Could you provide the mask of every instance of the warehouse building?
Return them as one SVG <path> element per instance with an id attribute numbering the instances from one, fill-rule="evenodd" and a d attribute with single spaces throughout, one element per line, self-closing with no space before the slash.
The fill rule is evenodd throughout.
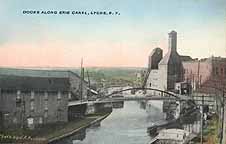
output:
<path id="1" fill-rule="evenodd" d="M 169 36 L 168 51 L 164 57 L 162 55 L 162 49 L 160 48 L 155 48 L 152 52 L 149 57 L 149 62 L 147 76 L 145 81 L 146 87 L 149 87 L 162 90 L 173 91 L 175 88 L 175 84 L 183 81 L 183 67 L 182 62 L 178 53 L 177 52 L 177 33 L 174 31 L 170 31 Z"/>
<path id="2" fill-rule="evenodd" d="M 59 122 L 68 122 L 68 102 L 72 100 L 79 100 L 87 98 L 87 83 L 81 79 L 78 75 L 73 72 L 69 71 L 40 70 L 18 69 L 12 69 L 0 68 L 0 115 L 2 122 L 1 126 L 5 128 L 10 127 L 28 127 L 33 128 L 38 125 L 54 123 Z M 81 94 L 81 82 L 83 87 L 83 91 Z"/>

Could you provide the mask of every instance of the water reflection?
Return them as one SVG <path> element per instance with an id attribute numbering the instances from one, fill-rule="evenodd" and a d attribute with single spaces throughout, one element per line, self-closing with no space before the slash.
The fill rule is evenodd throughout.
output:
<path id="1" fill-rule="evenodd" d="M 104 120 L 100 123 L 89 128 L 83 130 L 79 133 L 77 133 L 70 137 L 66 138 L 62 141 L 56 144 L 117 144 L 142 144 L 147 143 L 152 139 L 147 132 L 147 128 L 157 122 L 164 121 L 165 115 L 162 111 L 160 103 L 156 101 L 157 107 L 153 104 L 153 100 L 151 103 L 146 101 L 129 101 L 123 103 L 123 108 L 118 108 L 119 104 L 116 109 L 113 109 L 112 113 Z M 190 131 L 194 131 L 199 129 L 199 127 L 189 123 L 181 127 Z"/>
<path id="2" fill-rule="evenodd" d="M 118 102 L 112 102 L 112 105 L 113 109 L 122 108 L 124 107 L 124 101 L 120 101 Z"/>
<path id="3" fill-rule="evenodd" d="M 140 108 L 145 110 L 146 109 L 147 101 L 143 100 L 138 102 L 140 103 Z"/>
<path id="4" fill-rule="evenodd" d="M 161 110 L 156 109 L 148 110 L 144 108 L 144 103 L 142 103 L 134 101 L 130 101 L 128 102 L 124 102 L 123 107 L 124 108 L 121 108 L 113 109 L 113 112 L 104 120 L 99 125 L 93 126 L 84 130 L 81 134 L 76 134 L 72 136 L 67 138 L 61 142 L 57 142 L 57 144 L 116 144 L 114 143 L 121 144 L 143 144 L 148 142 L 151 138 L 148 134 L 147 131 L 147 127 L 153 124 L 156 120 L 160 120 L 164 119 L 163 115 L 159 114 Z M 85 135 L 84 137 L 84 132 L 85 130 Z M 149 108 L 151 109 L 151 107 L 147 107 Z"/>

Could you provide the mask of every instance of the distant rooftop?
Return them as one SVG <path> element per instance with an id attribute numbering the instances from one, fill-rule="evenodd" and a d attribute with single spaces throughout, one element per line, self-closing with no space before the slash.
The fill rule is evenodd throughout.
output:
<path id="1" fill-rule="evenodd" d="M 182 62 L 187 61 L 194 61 L 196 59 L 192 59 L 192 57 L 184 55 L 180 55 L 180 58 Z"/>
<path id="2" fill-rule="evenodd" d="M 19 76 L 36 77 L 47 77 L 64 78 L 69 77 L 69 73 L 73 73 L 75 75 L 79 77 L 77 74 L 71 71 L 65 70 L 51 70 L 35 69 L 24 69 L 20 68 L 22 69 L 12 68 L 0 68 L 0 75 L 4 75 Z"/>
<path id="3" fill-rule="evenodd" d="M 222 57 L 213 57 L 212 55 L 212 57 L 197 59 L 199 58 L 192 58 L 189 56 L 185 56 L 181 55 L 180 58 L 182 61 L 183 62 L 196 62 L 201 61 L 199 62 L 204 62 L 208 61 L 209 62 L 213 60 L 216 61 L 226 61 L 226 58 Z"/>
<path id="4" fill-rule="evenodd" d="M 30 90 L 41 90 L 46 91 L 44 90 L 51 91 L 59 91 L 57 90 L 65 91 L 69 91 L 70 84 L 69 83 L 69 79 L 67 78 L 62 78 L 44 77 L 39 77 L 15 76 L 8 76 L 4 75 L 3 77 L 1 74 L 0 79 L 0 88 L 3 89 L 18 90 L 18 89 L 23 91 Z"/>

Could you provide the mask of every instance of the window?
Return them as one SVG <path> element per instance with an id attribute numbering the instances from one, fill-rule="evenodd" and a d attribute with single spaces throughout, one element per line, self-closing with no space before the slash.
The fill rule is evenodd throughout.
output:
<path id="1" fill-rule="evenodd" d="M 52 80 L 50 79 L 48 79 L 49 84 L 52 84 Z"/>
<path id="2" fill-rule="evenodd" d="M 22 91 L 18 90 L 17 90 L 16 94 L 17 92 L 16 101 L 16 107 L 21 107 L 22 101 L 21 96 L 21 92 Z"/>
<path id="3" fill-rule="evenodd" d="M 47 118 L 48 116 L 48 110 L 45 110 L 44 113 L 44 118 Z"/>
<path id="4" fill-rule="evenodd" d="M 27 119 L 27 122 L 29 126 L 33 125 L 34 123 L 34 118 L 31 117 Z"/>
<path id="5" fill-rule="evenodd" d="M 44 99 L 47 100 L 48 100 L 48 93 L 46 91 L 44 94 Z"/>
<path id="6" fill-rule="evenodd" d="M 61 101 L 61 99 L 57 99 L 57 106 L 60 107 Z"/>
<path id="7" fill-rule="evenodd" d="M 21 96 L 21 91 L 19 90 L 17 90 L 17 97 L 15 98 L 20 99 L 21 97 L 20 94 Z"/>
<path id="8" fill-rule="evenodd" d="M 33 111 L 34 111 L 34 101 L 31 101 L 30 104 L 30 110 Z"/>
<path id="9" fill-rule="evenodd" d="M 68 98 L 70 101 L 71 97 L 71 92 L 68 92 Z"/>
<path id="10" fill-rule="evenodd" d="M 216 75 L 219 75 L 219 70 L 217 66 L 216 69 Z"/>
<path id="11" fill-rule="evenodd" d="M 39 124 L 43 124 L 43 118 L 41 117 L 39 117 Z"/>
<path id="12" fill-rule="evenodd" d="M 34 98 L 34 91 L 31 91 L 31 100 L 35 99 Z"/>
<path id="13" fill-rule="evenodd" d="M 48 110 L 48 101 L 46 99 L 44 102 L 44 109 L 47 110 Z"/>
<path id="14" fill-rule="evenodd" d="M 61 98 L 61 92 L 58 92 L 57 97 L 58 100 L 62 99 Z"/>
<path id="15" fill-rule="evenodd" d="M 221 68 L 221 75 L 223 75 L 223 68 Z"/>
<path id="16" fill-rule="evenodd" d="M 9 90 L 1 89 L 1 93 L 4 94 L 15 94 L 16 92 L 17 91 Z"/>
<path id="17" fill-rule="evenodd" d="M 13 119 L 13 123 L 16 124 L 18 123 L 17 118 L 15 116 Z"/>

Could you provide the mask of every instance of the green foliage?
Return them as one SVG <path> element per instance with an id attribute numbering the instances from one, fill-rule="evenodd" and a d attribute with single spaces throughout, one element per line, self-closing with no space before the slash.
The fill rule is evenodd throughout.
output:
<path id="1" fill-rule="evenodd" d="M 212 119 L 208 122 L 208 126 L 204 129 L 204 136 L 205 140 L 209 142 L 210 143 L 219 143 L 219 132 L 218 134 L 219 130 L 218 132 L 219 128 L 218 130 L 219 126 L 219 122 L 218 117 L 217 115 L 214 115 Z"/>
<path id="2" fill-rule="evenodd" d="M 137 83 L 140 83 L 140 81 L 137 81 L 136 74 L 136 73 L 140 72 L 145 68 L 99 68 L 96 67 L 92 68 L 85 68 L 85 80 L 89 81 L 88 80 L 88 75 L 91 82 L 95 81 L 97 85 L 97 87 L 102 87 L 103 85 L 104 82 L 105 84 L 106 85 L 123 85 L 121 86 L 129 85 L 133 85 Z M 74 69 L 73 71 L 80 75 L 80 70 L 78 69 Z M 88 74 L 87 72 L 88 70 Z"/>

